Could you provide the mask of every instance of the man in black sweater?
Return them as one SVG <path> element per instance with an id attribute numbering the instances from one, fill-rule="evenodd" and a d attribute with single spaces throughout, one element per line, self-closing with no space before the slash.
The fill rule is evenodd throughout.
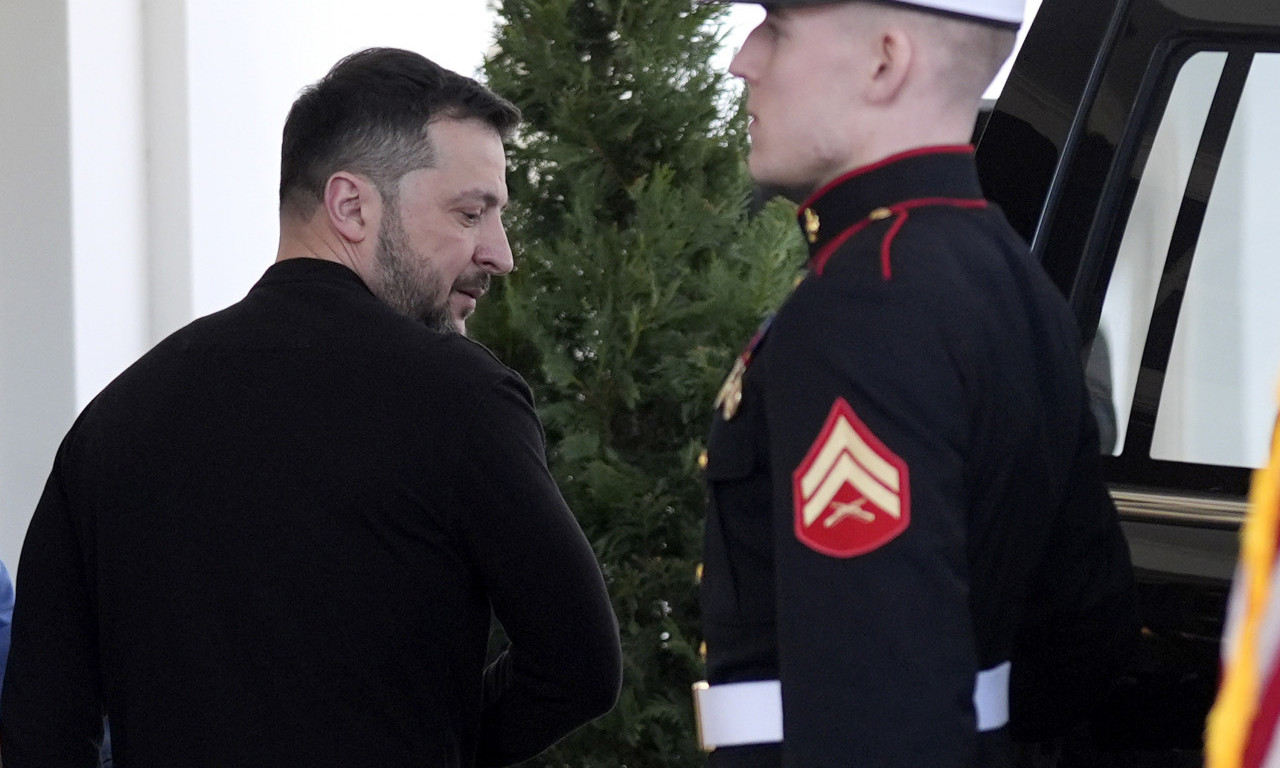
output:
<path id="1" fill-rule="evenodd" d="M 370 49 L 345 58 L 295 102 L 284 130 L 279 257 L 244 300 L 175 332 L 111 383 L 82 413 L 61 445 L 23 546 L 0 736 L 6 768 L 96 765 L 105 710 L 118 766 L 499 766 L 529 758 L 613 705 L 621 682 L 617 625 L 594 555 L 546 468 L 542 433 L 525 382 L 461 332 L 490 278 L 513 268 L 500 216 L 507 198 L 503 141 L 518 119 L 517 109 L 476 83 L 404 50 Z M 485 667 L 491 614 L 502 623 L 511 645 Z"/>

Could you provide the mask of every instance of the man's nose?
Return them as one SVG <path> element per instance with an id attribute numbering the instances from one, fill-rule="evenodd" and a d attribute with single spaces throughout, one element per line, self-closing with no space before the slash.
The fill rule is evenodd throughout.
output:
<path id="1" fill-rule="evenodd" d="M 728 70 L 731 75 L 738 77 L 748 82 L 752 80 L 754 66 L 757 37 L 760 32 L 760 27 L 756 27 L 748 36 L 734 56 L 730 63 Z"/>
<path id="2" fill-rule="evenodd" d="M 514 264 L 513 254 L 504 228 L 500 222 L 494 224 L 494 231 L 480 243 L 476 253 L 476 262 L 488 273 L 494 275 L 504 275 L 512 271 Z"/>

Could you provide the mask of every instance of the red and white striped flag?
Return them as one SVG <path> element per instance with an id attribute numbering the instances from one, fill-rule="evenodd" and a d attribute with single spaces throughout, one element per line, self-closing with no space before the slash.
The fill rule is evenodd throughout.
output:
<path id="1" fill-rule="evenodd" d="M 1222 646 L 1223 677 L 1217 698 L 1208 718 L 1206 737 L 1206 768 L 1280 768 L 1280 734 L 1276 734 L 1280 718 L 1280 564 L 1277 559 L 1280 518 L 1280 417 L 1272 434 L 1272 452 L 1267 466 L 1254 472 L 1249 497 L 1249 511 L 1241 534 L 1241 552 L 1230 599 Z"/>

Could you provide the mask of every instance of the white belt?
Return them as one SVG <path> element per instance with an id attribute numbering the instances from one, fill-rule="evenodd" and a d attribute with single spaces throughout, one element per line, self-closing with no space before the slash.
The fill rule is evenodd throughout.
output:
<path id="1" fill-rule="evenodd" d="M 994 667 L 976 673 L 973 698 L 977 721 L 977 731 L 982 732 L 994 730 L 1004 726 L 1009 721 L 1009 689 L 1011 669 L 1011 662 L 1007 661 Z"/>
<path id="2" fill-rule="evenodd" d="M 763 680 L 711 686 L 703 680 L 693 685 L 695 711 L 699 742 L 702 749 L 709 752 L 716 748 L 752 744 L 782 742 L 782 716 L 781 685 L 778 680 Z"/>
<path id="3" fill-rule="evenodd" d="M 693 685 L 695 710 L 700 746 L 707 752 L 722 747 L 781 742 L 783 738 L 781 684 L 777 679 L 710 686 L 704 680 Z M 973 698 L 978 732 L 994 730 L 1006 725 L 1009 718 L 1008 693 L 1011 663 L 1006 662 L 976 674 Z"/>

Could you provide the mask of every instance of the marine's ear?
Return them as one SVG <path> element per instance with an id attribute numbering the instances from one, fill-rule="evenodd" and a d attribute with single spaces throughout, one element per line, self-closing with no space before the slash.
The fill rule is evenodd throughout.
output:
<path id="1" fill-rule="evenodd" d="M 874 70 L 867 84 L 867 101 L 881 104 L 891 102 L 902 92 L 912 69 L 916 64 L 916 41 L 908 34 L 906 29 L 897 25 L 886 25 L 880 31 L 875 41 L 873 50 Z"/>

